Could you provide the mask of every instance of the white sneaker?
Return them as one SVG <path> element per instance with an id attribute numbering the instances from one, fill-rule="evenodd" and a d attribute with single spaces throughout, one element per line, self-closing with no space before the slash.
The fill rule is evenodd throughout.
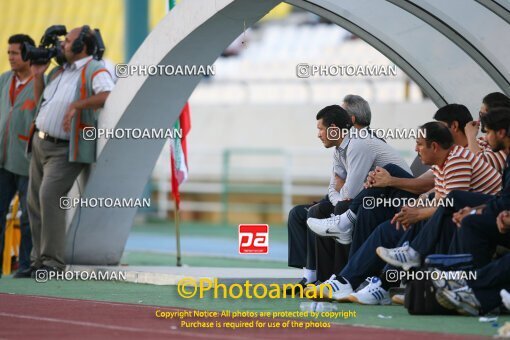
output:
<path id="1" fill-rule="evenodd" d="M 340 223 L 340 215 L 333 215 L 332 217 L 324 219 L 310 218 L 307 219 L 307 223 L 310 229 L 316 234 L 320 236 L 327 237 L 334 237 L 336 241 L 342 244 L 352 244 L 352 227 L 345 230 L 340 230 L 338 226 Z"/>
<path id="2" fill-rule="evenodd" d="M 442 271 L 438 269 L 434 269 L 433 272 L 436 272 L 438 279 L 436 280 L 432 280 L 432 283 L 437 290 L 441 289 L 456 290 L 463 288 L 468 288 L 467 281 L 461 277 L 462 273 L 453 271 L 447 272 L 449 271 Z M 461 279 L 446 279 L 449 277 L 453 278 L 457 277 Z"/>
<path id="3" fill-rule="evenodd" d="M 502 300 L 503 303 L 507 310 L 510 310 L 510 293 L 507 291 L 503 289 L 500 293 Z"/>
<path id="4" fill-rule="evenodd" d="M 354 292 L 350 283 L 344 284 L 337 280 L 336 275 L 333 274 L 329 279 L 319 285 L 315 286 L 315 296 L 320 296 L 321 291 L 323 292 L 323 296 L 326 297 L 332 296 L 331 300 L 330 298 L 314 299 L 316 300 L 327 300 L 329 301 L 334 300 L 339 302 L 343 302 L 348 301 L 347 298 L 350 294 Z"/>
<path id="5" fill-rule="evenodd" d="M 459 314 L 476 316 L 479 315 L 480 304 L 473 292 L 472 289 L 466 286 L 466 287 L 454 290 L 445 289 L 441 289 L 436 292 L 436 298 L 437 302 L 445 308 L 450 309 L 456 310 Z"/>
<path id="6" fill-rule="evenodd" d="M 370 277 L 365 280 L 369 282 L 369 284 L 359 291 L 348 296 L 349 301 L 361 304 L 368 305 L 387 305 L 391 304 L 390 293 L 381 287 L 381 280 L 377 277 Z"/>
<path id="7" fill-rule="evenodd" d="M 389 264 L 393 266 L 402 268 L 406 271 L 413 267 L 419 267 L 421 263 L 420 255 L 410 247 L 408 242 L 406 242 L 400 247 L 389 249 L 382 247 L 377 247 L 376 252 L 380 258 Z"/>

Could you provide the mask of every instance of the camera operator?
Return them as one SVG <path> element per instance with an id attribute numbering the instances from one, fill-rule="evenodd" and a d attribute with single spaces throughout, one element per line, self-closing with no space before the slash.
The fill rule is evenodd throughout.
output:
<path id="1" fill-rule="evenodd" d="M 95 141 L 83 140 L 83 127 L 96 127 L 95 110 L 102 108 L 114 85 L 110 75 L 101 62 L 93 58 L 97 45 L 95 34 L 88 26 L 72 29 L 67 35 L 62 45 L 66 63 L 50 71 L 45 82 L 44 74 L 50 64 L 31 66 L 34 77 L 34 92 L 36 100 L 40 100 L 33 133 L 31 148 L 32 153 L 28 199 L 29 214 L 32 228 L 33 244 L 31 273 L 36 270 L 61 271 L 65 269 L 64 257 L 65 249 L 66 221 L 65 211 L 60 206 L 60 198 L 67 195 L 78 175 L 87 164 L 95 161 Z"/>
<path id="2" fill-rule="evenodd" d="M 31 123 L 34 117 L 36 106 L 34 99 L 32 74 L 29 62 L 22 61 L 21 52 L 22 45 L 26 43 L 31 46 L 35 46 L 32 38 L 24 34 L 15 34 L 8 39 L 8 57 L 11 70 L 0 75 L 0 278 L 2 273 L 1 269 L 3 256 L 6 219 L 11 201 L 17 192 L 21 210 L 20 226 L 21 236 L 19 255 L 19 271 L 13 276 L 16 277 L 30 266 L 30 255 L 32 244 L 26 201 L 29 169 L 29 161 L 25 154 L 25 150 Z"/>

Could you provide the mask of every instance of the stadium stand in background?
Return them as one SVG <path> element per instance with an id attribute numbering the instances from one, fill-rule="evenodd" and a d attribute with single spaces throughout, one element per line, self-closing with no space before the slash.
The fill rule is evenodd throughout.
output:
<path id="1" fill-rule="evenodd" d="M 296 65 L 303 62 L 312 65 L 340 65 L 359 64 L 392 65 L 391 61 L 367 44 L 336 25 L 328 23 L 314 15 L 283 3 L 267 15 L 259 24 L 241 35 L 231 47 L 237 50 L 228 57 L 219 57 L 215 63 L 216 76 L 202 80 L 190 98 L 193 128 L 190 134 L 190 179 L 182 186 L 184 218 L 226 221 L 233 218 L 274 221 L 282 221 L 292 205 L 322 195 L 321 189 L 328 178 L 330 154 L 317 143 L 313 117 L 316 111 L 325 104 L 337 103 L 345 94 L 354 93 L 365 97 L 374 108 L 373 126 L 384 127 L 388 121 L 398 122 L 399 127 L 415 127 L 417 121 L 427 121 L 434 106 L 422 97 L 421 90 L 399 69 L 396 77 L 315 77 L 303 79 L 296 76 Z M 14 33 L 23 32 L 32 36 L 37 43 L 49 22 L 63 24 L 69 28 L 86 24 L 100 28 L 106 45 L 105 58 L 113 63 L 126 62 L 124 49 L 125 5 L 124 0 L 92 0 L 85 3 L 75 0 L 63 2 L 52 0 L 32 1 L 0 1 L 0 36 L 6 38 Z M 164 219 L 173 208 L 170 195 L 168 147 L 164 147 L 153 173 L 150 189 L 158 202 L 158 216 Z M 166 13 L 166 0 L 149 0 L 149 25 L 151 30 Z M 394 145 L 410 163 L 414 157 L 413 141 L 395 141 Z M 0 60 L 1 70 L 8 70 L 8 62 L 6 58 Z M 413 119 L 406 114 L 409 109 L 413 110 Z M 277 126 L 289 125 L 290 120 L 292 127 L 284 129 Z M 229 133 L 224 132 L 228 125 Z M 231 166 L 236 163 L 244 166 Z"/>
<path id="2" fill-rule="evenodd" d="M 222 222 L 250 220 L 281 223 L 291 206 L 323 195 L 324 181 L 329 177 L 330 153 L 317 144 L 314 116 L 318 109 L 327 104 L 338 103 L 345 94 L 354 93 L 366 97 L 373 107 L 373 126 L 380 128 L 398 127 L 415 128 L 416 122 L 429 120 L 434 107 L 430 101 L 424 98 L 420 89 L 400 70 L 392 77 L 322 77 L 300 78 L 296 76 L 296 65 L 302 63 L 313 65 L 393 65 L 391 61 L 367 44 L 336 25 L 326 23 L 313 15 L 295 10 L 291 14 L 261 23 L 243 34 L 228 48 L 228 57 L 219 57 L 215 63 L 216 75 L 201 82 L 191 96 L 192 126 L 189 149 L 190 178 L 182 187 L 184 218 Z M 164 219 L 173 207 L 169 194 L 170 187 L 167 179 L 169 172 L 168 154 L 163 151 L 153 173 L 153 187 L 157 191 L 159 216 Z M 390 140 L 410 164 L 414 158 L 414 140 Z"/>

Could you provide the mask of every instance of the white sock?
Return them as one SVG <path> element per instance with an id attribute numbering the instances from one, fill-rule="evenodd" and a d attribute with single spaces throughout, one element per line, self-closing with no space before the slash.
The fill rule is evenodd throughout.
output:
<path id="1" fill-rule="evenodd" d="M 317 277 L 316 270 L 307 269 L 305 266 L 303 269 L 303 277 L 306 279 L 307 283 L 315 282 L 317 279 Z"/>
<path id="2" fill-rule="evenodd" d="M 337 228 L 342 232 L 344 232 L 352 228 L 355 222 L 355 218 L 353 221 L 351 214 L 355 215 L 349 210 L 341 215 L 340 216 L 339 223 L 337 224 Z"/>
<path id="3" fill-rule="evenodd" d="M 506 308 L 510 310 L 510 293 L 507 291 L 503 289 L 504 290 L 501 290 L 500 294 L 502 298 L 502 301 Z"/>
<path id="4" fill-rule="evenodd" d="M 356 223 L 357 219 L 357 215 L 353 211 L 349 210 L 346 211 L 347 216 L 350 220 L 353 226 Z"/>

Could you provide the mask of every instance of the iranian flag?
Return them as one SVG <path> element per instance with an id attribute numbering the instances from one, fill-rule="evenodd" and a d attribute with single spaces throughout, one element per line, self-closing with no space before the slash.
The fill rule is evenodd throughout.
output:
<path id="1" fill-rule="evenodd" d="M 186 181 L 188 177 L 187 146 L 186 137 L 191 127 L 189 105 L 187 102 L 174 126 L 174 131 L 182 131 L 182 138 L 176 135 L 173 139 L 170 140 L 171 175 L 171 184 L 172 194 L 178 210 L 180 206 L 180 202 L 179 185 Z"/>

